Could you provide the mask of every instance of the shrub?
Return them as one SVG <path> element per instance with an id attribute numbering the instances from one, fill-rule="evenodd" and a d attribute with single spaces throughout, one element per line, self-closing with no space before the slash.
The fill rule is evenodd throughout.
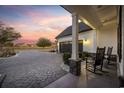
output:
<path id="1" fill-rule="evenodd" d="M 56 52 L 56 50 L 52 49 L 54 50 L 50 50 L 49 52 Z"/>
<path id="2" fill-rule="evenodd" d="M 15 49 L 7 48 L 3 48 L 0 52 L 0 57 L 9 57 L 15 55 L 17 53 L 13 50 Z"/>
<path id="3" fill-rule="evenodd" d="M 37 43 L 37 46 L 42 47 L 47 47 L 52 45 L 52 43 L 49 39 L 45 38 L 40 38 Z"/>
<path id="4" fill-rule="evenodd" d="M 64 64 L 70 65 L 69 64 L 69 58 L 71 58 L 71 53 L 64 53 L 63 56 Z"/>
<path id="5" fill-rule="evenodd" d="M 89 57 L 91 55 L 87 52 L 83 52 L 82 54 L 82 58 L 81 56 L 82 60 L 85 60 L 85 57 Z"/>
<path id="6" fill-rule="evenodd" d="M 69 58 L 71 58 L 71 53 L 64 53 L 63 55 L 63 59 L 65 64 L 69 65 Z M 79 58 L 82 58 L 82 53 L 79 53 Z"/>
<path id="7" fill-rule="evenodd" d="M 79 54 L 79 58 L 82 58 L 82 53 L 80 52 Z"/>

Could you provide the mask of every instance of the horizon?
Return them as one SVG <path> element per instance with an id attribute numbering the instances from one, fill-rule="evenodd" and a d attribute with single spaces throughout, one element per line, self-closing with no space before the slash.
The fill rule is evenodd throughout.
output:
<path id="1" fill-rule="evenodd" d="M 55 37 L 65 29 L 72 24 L 71 15 L 71 14 L 60 6 L 58 5 L 0 5 L 0 21 L 1 21 L 8 26 L 14 27 L 15 31 L 20 32 L 20 33 L 22 36 L 23 37 L 15 41 L 17 43 L 36 43 L 39 38 L 45 38 L 49 39 L 53 42 L 55 41 Z"/>

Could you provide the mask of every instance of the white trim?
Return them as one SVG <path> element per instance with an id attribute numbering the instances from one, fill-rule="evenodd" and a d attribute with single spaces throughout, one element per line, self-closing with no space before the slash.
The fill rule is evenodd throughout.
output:
<path id="1" fill-rule="evenodd" d="M 76 60 L 80 59 L 79 58 L 78 51 L 79 53 L 78 48 L 78 35 L 79 29 L 78 16 L 76 13 L 72 13 L 72 52 L 71 59 Z"/>

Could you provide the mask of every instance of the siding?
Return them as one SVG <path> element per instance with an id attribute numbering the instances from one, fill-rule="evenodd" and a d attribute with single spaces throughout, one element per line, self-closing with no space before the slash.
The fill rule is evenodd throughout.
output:
<path id="1" fill-rule="evenodd" d="M 102 47 L 106 46 L 106 48 L 113 46 L 113 52 L 111 53 L 116 54 L 117 54 L 117 32 L 116 28 L 117 30 L 116 26 L 117 27 L 115 23 L 113 24 L 107 24 L 107 25 L 102 27 L 101 29 L 96 31 L 94 30 L 86 32 L 80 33 L 79 36 L 79 40 L 82 40 L 87 39 L 87 43 L 85 45 L 85 41 L 83 41 L 83 51 L 93 52 L 97 52 L 96 51 L 97 46 Z M 68 35 L 70 36 L 66 36 L 58 39 L 58 42 L 71 41 L 72 39 L 72 35 Z M 107 52 L 107 49 L 106 50 Z"/>
<path id="2" fill-rule="evenodd" d="M 113 46 L 113 52 L 111 53 L 116 54 L 117 54 L 117 30 L 116 26 L 117 28 L 116 24 L 109 24 L 105 26 L 104 26 L 99 30 L 97 32 L 97 45 L 101 47 L 105 47 L 104 46 L 108 47 L 111 46 L 109 47 Z"/>
<path id="3" fill-rule="evenodd" d="M 84 32 L 79 34 L 79 40 L 82 40 L 87 39 L 87 42 L 83 41 L 83 51 L 94 52 L 96 52 L 96 31 L 92 30 L 93 31 Z M 58 42 L 71 41 L 72 41 L 72 35 L 68 35 L 70 36 L 66 36 L 58 39 Z"/>

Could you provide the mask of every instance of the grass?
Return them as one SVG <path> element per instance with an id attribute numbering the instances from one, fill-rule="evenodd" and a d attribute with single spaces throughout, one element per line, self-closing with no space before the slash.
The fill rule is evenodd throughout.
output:
<path id="1" fill-rule="evenodd" d="M 49 52 L 47 51 L 55 50 L 55 47 L 43 47 L 45 48 L 41 47 L 15 47 L 13 48 L 17 51 L 24 50 L 35 50 L 44 51 Z"/>
<path id="2" fill-rule="evenodd" d="M 45 48 L 41 47 L 29 47 L 25 46 L 27 47 L 7 47 L 11 52 L 11 50 L 15 51 L 10 54 L 8 51 L 8 53 L 6 52 L 5 51 L 4 56 L 2 53 L 3 56 L 0 55 L 0 57 L 5 57 L 12 56 L 19 52 L 19 51 L 30 50 L 36 50 L 44 52 L 50 52 L 56 49 L 55 47 L 43 47 Z M 7 54 L 9 53 L 9 55 Z"/>

